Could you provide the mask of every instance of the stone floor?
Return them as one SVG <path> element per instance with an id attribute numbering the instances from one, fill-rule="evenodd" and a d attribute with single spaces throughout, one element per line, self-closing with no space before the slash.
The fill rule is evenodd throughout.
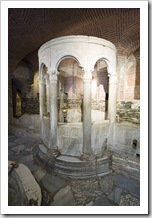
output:
<path id="1" fill-rule="evenodd" d="M 90 179 L 80 180 L 73 179 L 63 178 L 53 173 L 52 174 L 48 173 L 34 162 L 33 155 L 33 148 L 39 143 L 39 139 L 13 135 L 14 134 L 8 136 L 8 144 L 9 148 L 8 153 L 8 160 L 13 161 L 24 164 L 28 167 L 38 183 L 41 189 L 42 193 L 42 206 L 105 206 L 140 206 L 140 183 L 139 181 L 114 172 L 110 174 L 103 177 L 98 177 Z"/>

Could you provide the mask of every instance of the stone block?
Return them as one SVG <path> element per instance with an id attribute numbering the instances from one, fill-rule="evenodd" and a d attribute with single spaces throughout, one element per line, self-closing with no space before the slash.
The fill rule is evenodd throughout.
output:
<path id="1" fill-rule="evenodd" d="M 28 155 L 20 158 L 20 162 L 26 164 L 28 162 L 33 161 L 33 155 Z"/>
<path id="2" fill-rule="evenodd" d="M 114 184 L 119 187 L 126 190 L 132 194 L 133 195 L 138 197 L 139 199 L 140 195 L 140 181 L 134 179 L 123 175 L 117 174 L 119 175 L 115 176 Z"/>
<path id="3" fill-rule="evenodd" d="M 117 203 L 120 201 L 120 197 L 122 192 L 122 188 L 116 187 L 115 186 L 114 195 L 114 202 Z"/>
<path id="4" fill-rule="evenodd" d="M 114 175 L 111 174 L 100 178 L 100 185 L 102 192 L 103 192 L 107 195 L 112 191 L 114 182 Z"/>
<path id="5" fill-rule="evenodd" d="M 107 196 L 110 201 L 114 201 L 114 191 L 113 191 Z"/>
<path id="6" fill-rule="evenodd" d="M 41 190 L 39 186 L 33 176 L 30 171 L 25 165 L 21 164 L 20 163 L 18 168 L 15 168 L 15 171 L 17 175 L 16 179 L 18 179 L 19 179 L 20 183 L 22 186 L 25 193 L 26 197 L 28 200 L 28 204 L 31 205 L 33 201 L 34 203 L 35 201 L 36 205 L 40 206 L 41 204 Z M 17 180 L 15 181 L 18 182 Z"/>
<path id="7" fill-rule="evenodd" d="M 100 197 L 96 199 L 93 206 L 113 206 L 113 203 L 109 201 L 109 200 L 105 195 L 101 195 Z"/>
<path id="8" fill-rule="evenodd" d="M 19 153 L 24 150 L 25 147 L 24 144 L 22 144 L 11 148 L 11 150 L 17 153 Z"/>
<path id="9" fill-rule="evenodd" d="M 43 188 L 48 191 L 51 195 L 53 195 L 60 189 L 64 186 L 65 186 L 65 182 L 62 178 L 48 174 L 47 174 L 40 180 L 40 184 L 44 187 Z"/>
<path id="10" fill-rule="evenodd" d="M 42 170 L 37 170 L 35 174 L 34 175 L 34 176 L 38 182 L 47 174 Z"/>
<path id="11" fill-rule="evenodd" d="M 75 200 L 70 186 L 66 186 L 66 187 L 59 190 L 54 197 L 54 200 L 52 204 L 50 205 L 53 206 L 74 206 L 76 205 L 76 201 Z"/>

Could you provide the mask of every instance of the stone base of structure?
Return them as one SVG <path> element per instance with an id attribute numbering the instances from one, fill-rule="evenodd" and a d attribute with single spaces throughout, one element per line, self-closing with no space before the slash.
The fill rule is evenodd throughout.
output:
<path id="1" fill-rule="evenodd" d="M 35 161 L 43 167 L 49 172 L 54 172 L 63 176 L 65 176 L 71 178 L 83 179 L 92 177 L 101 176 L 111 173 L 110 165 L 110 158 L 107 156 L 100 158 L 95 158 L 91 160 L 80 160 L 79 158 L 75 157 L 62 155 L 56 156 L 50 155 L 50 153 L 47 149 L 43 144 L 39 144 L 34 150 L 34 157 Z"/>

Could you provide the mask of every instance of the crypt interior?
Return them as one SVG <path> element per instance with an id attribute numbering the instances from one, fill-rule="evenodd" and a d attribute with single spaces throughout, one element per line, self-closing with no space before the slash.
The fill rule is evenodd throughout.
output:
<path id="1" fill-rule="evenodd" d="M 136 8 L 60 8 L 9 8 L 8 13 L 8 130 L 8 206 L 140 206 L 140 201 L 140 9 Z"/>

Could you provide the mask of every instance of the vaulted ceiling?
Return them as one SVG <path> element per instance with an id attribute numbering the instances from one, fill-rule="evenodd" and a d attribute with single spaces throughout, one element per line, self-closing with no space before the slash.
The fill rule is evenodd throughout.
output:
<path id="1" fill-rule="evenodd" d="M 92 8 L 87 9 L 83 8 L 37 8 L 10 8 L 8 11 L 8 46 L 9 66 L 9 70 L 13 72 L 16 67 L 21 61 L 30 66 L 35 70 L 39 69 L 38 68 L 38 57 L 37 53 L 41 45 L 50 40 L 58 37 L 70 35 L 83 35 L 94 36 L 108 40 L 115 44 L 118 54 L 124 54 L 128 55 L 133 52 L 140 48 L 140 9 L 124 8 L 125 9 L 96 8 L 98 9 Z"/>

